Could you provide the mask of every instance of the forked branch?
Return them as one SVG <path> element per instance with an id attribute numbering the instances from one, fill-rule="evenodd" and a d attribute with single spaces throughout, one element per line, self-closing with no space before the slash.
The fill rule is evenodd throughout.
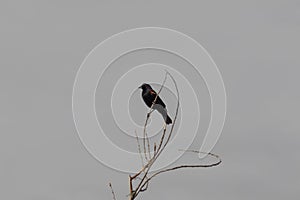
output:
<path id="1" fill-rule="evenodd" d="M 147 114 L 144 126 L 143 135 L 143 152 L 141 151 L 141 147 L 137 133 L 136 132 L 136 136 L 138 147 L 139 152 L 142 162 L 142 167 L 139 172 L 131 176 L 129 174 L 129 200 L 133 200 L 142 192 L 146 191 L 148 188 L 149 182 L 155 177 L 163 173 L 174 171 L 179 169 L 190 168 L 204 168 L 213 167 L 218 165 L 222 162 L 219 156 L 215 154 L 196 151 L 194 150 L 181 150 L 183 151 L 193 153 L 202 153 L 213 157 L 218 160 L 214 163 L 208 164 L 186 164 L 160 170 L 152 174 L 149 173 L 151 168 L 155 162 L 157 160 L 168 144 L 171 138 L 176 122 L 178 116 L 179 106 L 179 92 L 177 84 L 173 76 L 167 71 L 166 71 L 164 79 L 161 85 L 160 89 L 157 93 L 155 98 Z M 164 87 L 168 76 L 170 77 L 176 89 L 177 97 L 177 102 L 174 119 L 168 132 L 166 124 L 164 125 L 161 137 L 157 146 L 154 141 L 153 148 L 153 154 L 151 154 L 151 146 L 147 132 L 147 124 L 149 120 L 154 109 L 153 108 L 156 102 L 158 96 Z M 115 196 L 111 184 L 110 185 L 114 200 L 115 200 Z M 137 182 L 135 188 L 133 182 L 135 181 Z"/>

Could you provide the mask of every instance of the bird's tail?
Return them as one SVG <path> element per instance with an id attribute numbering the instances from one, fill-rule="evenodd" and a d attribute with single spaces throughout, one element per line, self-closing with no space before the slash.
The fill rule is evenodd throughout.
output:
<path id="1" fill-rule="evenodd" d="M 172 123 L 172 119 L 167 115 L 166 121 L 165 119 L 166 124 L 171 124 Z"/>

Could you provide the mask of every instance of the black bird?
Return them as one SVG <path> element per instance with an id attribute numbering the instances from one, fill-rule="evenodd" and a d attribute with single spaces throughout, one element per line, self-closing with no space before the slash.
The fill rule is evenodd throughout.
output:
<path id="1" fill-rule="evenodd" d="M 149 84 L 144 83 L 138 88 L 142 89 L 142 97 L 146 105 L 147 105 L 150 109 L 155 99 L 157 94 L 152 88 Z M 172 122 L 171 118 L 169 117 L 167 113 L 166 106 L 160 97 L 158 96 L 155 102 L 155 103 L 152 108 L 158 111 L 163 117 L 166 123 L 167 124 L 171 124 Z"/>

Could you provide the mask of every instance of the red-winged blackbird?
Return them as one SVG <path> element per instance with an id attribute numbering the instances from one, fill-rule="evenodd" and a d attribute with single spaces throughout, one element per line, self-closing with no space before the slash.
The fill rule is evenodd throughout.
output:
<path id="1" fill-rule="evenodd" d="M 155 99 L 157 94 L 152 88 L 149 84 L 144 83 L 138 88 L 142 89 L 142 97 L 146 105 L 147 105 L 150 109 Z M 169 117 L 167 113 L 166 106 L 159 96 L 158 96 L 155 102 L 155 103 L 152 108 L 158 111 L 163 117 L 166 123 L 167 124 L 171 124 L 172 122 L 171 118 Z"/>

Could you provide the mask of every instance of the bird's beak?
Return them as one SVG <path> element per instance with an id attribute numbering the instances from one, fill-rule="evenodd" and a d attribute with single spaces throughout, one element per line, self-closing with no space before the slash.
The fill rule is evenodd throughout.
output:
<path id="1" fill-rule="evenodd" d="M 142 89 L 142 86 L 137 87 L 140 89 Z"/>

